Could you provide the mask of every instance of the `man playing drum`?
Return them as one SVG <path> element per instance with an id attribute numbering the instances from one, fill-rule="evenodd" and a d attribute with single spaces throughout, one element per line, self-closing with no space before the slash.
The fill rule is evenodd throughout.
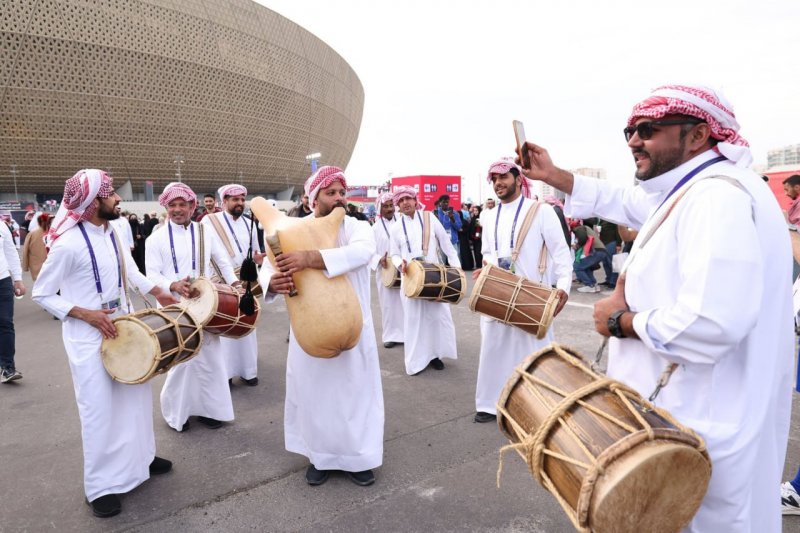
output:
<path id="1" fill-rule="evenodd" d="M 387 288 L 384 284 L 382 278 L 382 271 L 388 267 L 394 268 L 389 259 L 390 233 L 393 226 L 396 222 L 395 211 L 391 192 L 380 193 L 376 201 L 376 210 L 380 216 L 373 226 L 376 245 L 376 253 L 370 265 L 376 272 L 376 284 L 382 318 L 382 340 L 385 348 L 391 348 L 404 342 L 403 327 L 403 310 L 399 288 Z"/>
<path id="2" fill-rule="evenodd" d="M 226 251 L 234 267 L 240 267 L 251 249 L 253 253 L 252 257 L 257 264 L 261 264 L 264 254 L 260 252 L 256 229 L 251 227 L 252 220 L 242 216 L 244 211 L 247 188 L 238 184 L 229 184 L 219 188 L 218 193 L 224 209 L 220 212 L 207 214 L 200 222 L 205 225 L 205 233 L 213 235 L 213 239 L 217 241 L 217 247 Z M 258 385 L 257 368 L 258 349 L 256 331 L 254 330 L 246 336 L 239 338 L 221 337 L 220 342 L 227 366 L 227 375 L 229 379 L 239 377 L 248 386 Z"/>
<path id="3" fill-rule="evenodd" d="M 455 332 L 449 304 L 421 299 L 411 299 L 401 294 L 404 315 L 405 357 L 405 367 L 408 375 L 414 375 L 424 370 L 430 364 L 435 370 L 441 370 L 445 367 L 441 358 L 457 359 L 457 350 Z M 418 205 L 416 192 L 412 187 L 400 186 L 395 191 L 393 197 L 394 205 L 398 206 L 401 213 L 400 218 L 391 231 L 390 254 L 395 265 L 404 275 L 407 264 L 415 259 L 430 263 L 439 264 L 438 251 L 440 247 L 448 259 L 451 267 L 460 268 L 459 256 L 452 244 L 449 235 L 435 216 L 424 216 Z M 429 235 L 428 242 L 423 244 L 423 235 Z M 425 228 L 425 219 L 430 224 L 430 228 Z"/>
<path id="4" fill-rule="evenodd" d="M 100 169 L 81 170 L 66 182 L 63 201 L 47 235 L 50 251 L 33 288 L 32 298 L 50 313 L 63 321 L 63 339 L 71 370 L 80 419 L 84 461 L 84 486 L 86 497 L 96 517 L 110 517 L 121 512 L 119 494 L 132 490 L 153 475 L 167 473 L 171 468 L 171 462 L 156 456 L 152 414 L 152 396 L 150 384 L 128 385 L 113 381 L 103 366 L 100 351 L 102 339 L 117 336 L 111 319 L 131 311 L 123 283 L 132 283 L 140 292 L 153 294 L 162 305 L 177 303 L 170 294 L 152 283 L 139 272 L 127 246 L 122 245 L 107 222 L 120 216 L 116 207 L 121 199 L 114 191 L 111 178 Z M 127 280 L 122 279 L 123 269 L 127 274 Z"/>
<path id="5" fill-rule="evenodd" d="M 529 230 L 524 236 L 524 241 L 519 242 L 523 221 L 536 202 L 530 199 L 530 190 L 526 179 L 511 159 L 500 159 L 490 166 L 487 177 L 500 201 L 490 217 L 485 220 L 482 243 L 484 261 L 548 287 L 557 286 L 559 302 L 555 310 L 556 316 L 566 303 L 572 280 L 572 261 L 558 218 L 550 205 L 542 203 L 537 207 Z M 535 335 L 485 316 L 480 316 L 481 346 L 476 392 L 476 422 L 488 422 L 496 419 L 496 404 L 501 392 L 514 368 L 530 354 L 553 342 L 554 336 L 551 329 L 540 341 Z M 512 261 L 512 250 L 519 244 L 519 254 L 516 261 Z M 540 260 L 546 260 L 545 272 L 539 273 Z M 481 271 L 476 271 L 473 276 L 476 280 Z"/>
<path id="6" fill-rule="evenodd" d="M 793 360 L 791 261 L 790 243 L 777 201 L 758 175 L 748 168 L 753 160 L 731 107 L 720 93 L 705 87 L 675 85 L 660 87 L 634 107 L 624 132 L 635 162 L 638 187 L 620 187 L 610 181 L 581 177 L 555 167 L 545 149 L 528 142 L 522 154 L 530 158 L 530 167 L 522 170 L 530 179 L 540 179 L 567 193 L 566 209 L 574 218 L 597 216 L 640 230 L 613 294 L 595 304 L 594 316 L 596 331 L 610 338 L 608 374 L 647 396 L 662 384 L 655 403 L 704 437 L 714 467 L 708 491 L 689 531 L 781 531 L 779 488 L 789 430 Z"/>
<path id="7" fill-rule="evenodd" d="M 357 346 L 331 358 L 313 357 L 303 352 L 291 330 L 286 373 L 286 391 L 284 428 L 286 450 L 308 457 L 310 462 L 305 479 L 311 485 L 319 485 L 327 481 L 331 469 L 345 471 L 354 483 L 364 486 L 371 485 L 375 479 L 372 470 L 382 464 L 384 424 L 384 406 L 378 354 L 370 307 L 370 277 L 368 265 L 375 253 L 375 241 L 369 225 L 352 217 L 345 217 L 337 235 L 337 248 L 295 251 L 277 255 L 278 272 L 270 262 L 265 262 L 260 274 L 261 285 L 269 287 L 264 297 L 267 302 L 273 301 L 277 294 L 288 294 L 293 287 L 291 275 L 306 268 L 321 270 L 329 278 L 346 275 L 356 292 L 363 314 L 363 326 Z M 346 206 L 346 181 L 343 172 L 337 167 L 323 166 L 306 181 L 305 190 L 314 212 L 310 217 L 324 217 L 336 208 Z M 330 297 L 322 292 L 318 298 Z"/>
<path id="8" fill-rule="evenodd" d="M 159 198 L 160 205 L 166 208 L 169 219 L 165 225 L 152 233 L 146 243 L 146 269 L 148 278 L 163 289 L 185 298 L 190 297 L 190 284 L 197 277 L 212 276 L 211 259 L 216 263 L 226 283 L 240 288 L 241 283 L 236 277 L 228 255 L 215 238 L 208 238 L 197 223 L 190 218 L 195 209 L 196 199 L 195 193 L 185 184 L 173 182 L 166 186 Z M 219 336 L 205 332 L 203 345 L 198 355 L 185 363 L 176 366 L 169 370 L 160 396 L 162 413 L 169 426 L 179 432 L 188 429 L 188 416 L 197 416 L 197 421 L 212 429 L 222 427 L 222 421 L 233 421 L 234 415 L 225 360 L 222 355 Z"/>

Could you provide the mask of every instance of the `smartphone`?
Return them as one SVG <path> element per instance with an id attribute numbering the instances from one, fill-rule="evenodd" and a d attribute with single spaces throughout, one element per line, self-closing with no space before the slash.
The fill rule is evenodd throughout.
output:
<path id="1" fill-rule="evenodd" d="M 530 168 L 530 163 L 527 150 L 523 151 L 526 140 L 526 137 L 523 123 L 517 120 L 513 120 L 512 123 L 516 139 L 517 153 L 523 168 Z"/>

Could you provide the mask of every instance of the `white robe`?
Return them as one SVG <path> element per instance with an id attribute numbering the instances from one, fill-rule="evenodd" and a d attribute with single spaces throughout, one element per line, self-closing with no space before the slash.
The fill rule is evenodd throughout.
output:
<path id="1" fill-rule="evenodd" d="M 384 406 L 379 361 L 370 306 L 370 279 L 368 263 L 375 252 L 374 238 L 368 223 L 346 216 L 337 236 L 337 248 L 320 250 L 326 269 L 323 273 L 330 278 L 345 274 L 352 284 L 360 302 L 363 318 L 363 329 L 358 343 L 354 348 L 329 359 L 313 357 L 304 352 L 291 331 L 287 363 L 284 431 L 286 450 L 306 456 L 317 469 L 355 472 L 375 468 L 383 464 Z M 272 264 L 265 261 L 260 274 L 261 285 L 267 287 L 275 270 Z M 270 303 L 277 295 L 265 292 L 265 300 Z"/>
<path id="2" fill-rule="evenodd" d="M 226 235 L 234 255 L 234 257 L 228 256 L 234 268 L 239 268 L 246 257 L 250 246 L 254 252 L 261 250 L 258 244 L 257 232 L 254 227 L 251 235 L 250 228 L 250 220 L 242 216 L 235 220 L 230 214 L 224 213 L 235 233 L 237 239 L 233 238 L 221 211 L 204 217 L 201 222 L 205 227 L 205 232 L 214 239 L 218 241 L 219 247 L 224 253 L 228 253 L 216 230 L 212 224 L 210 218 L 214 217 L 218 220 Z M 221 348 L 225 358 L 228 378 L 240 377 L 250 379 L 257 377 L 257 370 L 258 348 L 256 330 L 254 328 L 248 335 L 237 339 L 225 337 L 220 338 Z"/>
<path id="3" fill-rule="evenodd" d="M 203 416 L 223 421 L 234 420 L 234 414 L 228 380 L 227 369 L 218 336 L 204 331 L 204 341 L 199 353 L 189 361 L 177 365 L 169 370 L 160 396 L 162 415 L 170 427 L 179 431 L 190 416 Z M 171 283 L 180 279 L 199 277 L 203 264 L 205 277 L 212 276 L 211 263 L 212 257 L 220 268 L 226 282 L 233 283 L 236 278 L 227 254 L 213 237 L 205 235 L 205 253 L 201 264 L 199 225 L 193 221 L 195 237 L 195 253 L 198 257 L 193 270 L 191 235 L 189 228 L 169 222 L 148 236 L 145 248 L 147 277 L 167 292 Z M 173 229 L 175 255 L 179 273 L 175 273 L 169 238 L 169 226 Z"/>
<path id="4" fill-rule="evenodd" d="M 402 285 L 400 290 L 404 316 L 404 333 L 405 339 L 404 350 L 406 371 L 409 376 L 423 371 L 434 358 L 441 358 L 457 359 L 456 335 L 449 304 L 405 297 Z M 404 258 L 407 262 L 423 255 L 423 230 L 420 221 L 424 215 L 418 210 L 413 219 L 403 214 L 391 230 L 390 254 L 395 265 L 399 267 Z M 429 218 L 431 226 L 426 262 L 439 264 L 437 248 L 441 249 L 447 257 L 451 266 L 460 268 L 460 261 L 457 252 L 450 241 L 450 236 L 432 212 Z M 406 233 L 403 229 L 402 220 L 405 220 Z M 404 275 L 401 283 L 405 283 Z M 408 234 L 408 244 L 405 238 Z"/>
<path id="5" fill-rule="evenodd" d="M 480 316 L 481 346 L 476 392 L 476 411 L 496 414 L 497 400 L 513 371 L 527 356 L 554 341 L 552 324 L 543 340 L 516 327 L 507 325 L 486 316 Z M 516 274 L 547 286 L 554 286 L 569 293 L 572 279 L 572 260 L 563 236 L 563 231 L 558 218 L 550 204 L 541 204 L 538 209 L 528 233 L 522 245 L 515 267 Z M 520 196 L 517 200 L 500 206 L 497 250 L 495 250 L 495 232 L 497 208 L 484 220 L 486 224 L 483 228 L 483 259 L 493 265 L 498 265 L 498 259 L 511 257 L 511 232 L 515 215 L 520 202 L 523 201 L 514 231 L 516 244 L 524 218 L 535 202 Z M 539 274 L 539 262 L 543 241 L 547 247 L 547 261 L 544 276 Z"/>
<path id="6" fill-rule="evenodd" d="M 382 343 L 393 342 L 404 343 L 403 324 L 404 320 L 403 305 L 400 297 L 401 292 L 398 288 L 386 288 L 382 282 L 382 270 L 379 261 L 387 253 L 387 261 L 390 248 L 390 231 L 397 219 L 387 220 L 380 216 L 378 221 L 372 226 L 376 243 L 376 253 L 369 266 L 375 271 L 375 278 L 382 319 Z"/>
<path id="7" fill-rule="evenodd" d="M 711 150 L 669 172 L 641 183 L 638 187 L 623 189 L 606 182 L 577 176 L 572 196 L 567 198 L 567 211 L 579 219 L 595 213 L 604 219 L 642 228 L 629 258 L 625 291 L 630 309 L 636 312 L 634 327 L 641 339 L 610 339 L 608 375 L 634 387 L 647 398 L 668 362 L 680 364 L 655 402 L 705 438 L 713 465 L 711 486 L 688 531 L 773 532 L 781 531 L 780 484 L 788 437 L 791 402 L 794 339 L 792 330 L 791 251 L 785 223 L 775 197 L 757 174 L 724 161 L 701 171 L 691 182 L 719 174 L 735 179 L 742 188 L 719 179 L 705 179 L 690 189 L 644 248 L 639 247 L 652 222 L 647 219 L 681 177 L 718 154 Z"/>
<path id="8" fill-rule="evenodd" d="M 149 466 L 155 455 L 151 388 L 149 383 L 130 385 L 113 381 L 103 366 L 100 352 L 102 336 L 99 330 L 81 320 L 66 316 L 75 306 L 95 310 L 100 309 L 103 302 L 121 298 L 122 304 L 112 318 L 129 313 L 127 303 L 118 286 L 118 263 L 110 240 L 111 230 L 83 222 L 94 251 L 104 296 L 97 293 L 88 247 L 78 226 L 67 231 L 54 243 L 33 287 L 32 298 L 47 311 L 63 321 L 62 336 L 69 361 L 81 424 L 84 464 L 84 487 L 87 500 L 92 501 L 103 495 L 128 492 L 149 478 Z M 138 271 L 129 251 L 123 243 L 119 256 L 125 260 L 129 282 L 146 294 L 154 285 Z"/>

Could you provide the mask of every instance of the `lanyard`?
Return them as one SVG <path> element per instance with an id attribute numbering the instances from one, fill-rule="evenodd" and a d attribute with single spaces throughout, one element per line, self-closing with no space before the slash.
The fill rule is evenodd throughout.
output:
<path id="1" fill-rule="evenodd" d="M 79 222 L 78 225 L 86 243 L 90 256 L 92 268 L 96 286 L 97 293 L 102 296 L 103 291 L 99 271 L 99 269 L 93 247 L 82 222 Z M 121 288 L 121 269 L 119 252 L 114 241 L 113 232 L 110 236 L 112 244 L 114 248 L 117 261 L 118 270 L 118 288 Z"/>
<path id="2" fill-rule="evenodd" d="M 510 245 L 510 249 L 513 250 L 514 248 L 514 237 L 515 229 L 520 212 L 521 208 L 524 198 L 520 198 L 519 204 L 514 217 L 512 226 L 511 230 Z M 499 220 L 501 208 L 503 204 L 501 202 L 497 207 L 496 221 L 494 230 L 495 252 L 498 253 L 498 232 Z"/>
<path id="3" fill-rule="evenodd" d="M 174 269 L 176 275 L 178 275 L 179 271 L 175 252 L 173 236 L 172 224 L 168 221 L 168 229 L 170 241 L 170 246 Z M 194 226 L 190 221 L 190 226 L 192 242 L 192 274 L 196 273 L 196 260 L 195 245 Z"/>
<path id="4" fill-rule="evenodd" d="M 661 208 L 668 199 L 688 181 L 704 169 L 727 159 L 723 156 L 719 156 L 700 165 L 691 171 L 676 184 L 659 206 L 657 210 Z"/>
<path id="5" fill-rule="evenodd" d="M 390 238 L 390 236 L 387 228 L 384 221 L 384 219 L 381 215 L 381 222 L 383 226 L 385 232 L 387 236 L 387 238 Z"/>
<path id="6" fill-rule="evenodd" d="M 231 233 L 235 241 L 240 254 L 243 253 L 243 252 L 237 237 L 231 224 L 225 213 L 223 211 L 223 218 L 224 218 Z"/>
<path id="7" fill-rule="evenodd" d="M 405 218 L 402 218 L 401 220 L 407 246 L 408 252 L 410 254 L 412 253 L 409 240 L 408 234 L 406 228 L 405 222 Z M 422 238 L 424 238 L 424 227 L 420 212 L 418 217 L 420 222 L 420 224 L 422 231 Z M 423 245 L 424 248 L 424 242 Z"/>

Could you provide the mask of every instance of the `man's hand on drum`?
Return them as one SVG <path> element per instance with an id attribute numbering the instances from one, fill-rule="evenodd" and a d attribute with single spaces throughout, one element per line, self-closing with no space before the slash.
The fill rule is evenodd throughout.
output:
<path id="1" fill-rule="evenodd" d="M 178 299 L 173 296 L 172 293 L 165 291 L 158 286 L 154 286 L 152 290 L 148 293 L 153 295 L 161 306 L 166 306 L 176 304 L 179 302 Z"/>
<path id="2" fill-rule="evenodd" d="M 565 291 L 561 289 L 557 289 L 557 296 L 559 300 L 554 312 L 554 317 L 559 315 L 558 314 L 562 311 L 566 304 L 568 300 L 568 295 Z"/>
<path id="3" fill-rule="evenodd" d="M 288 294 L 295 287 L 290 274 L 280 272 L 276 272 L 270 279 L 268 290 L 270 293 L 277 294 Z"/>
<path id="4" fill-rule="evenodd" d="M 264 258 L 268 255 L 265 253 L 258 252 L 254 252 L 253 257 L 254 262 L 258 265 L 261 266 L 263 263 Z"/>
<path id="5" fill-rule="evenodd" d="M 190 282 L 188 277 L 171 283 L 169 288 L 172 293 L 176 293 L 183 297 L 190 298 Z"/>
<path id="6" fill-rule="evenodd" d="M 76 306 L 71 309 L 68 316 L 80 319 L 94 327 L 100 331 L 104 338 L 116 338 L 117 332 L 115 327 L 110 317 L 115 311 L 114 309 L 107 309 L 91 310 L 80 308 Z"/>
<path id="7" fill-rule="evenodd" d="M 379 263 L 382 269 L 383 267 L 383 269 L 387 268 L 388 263 L 387 258 L 387 254 L 383 254 L 385 255 L 380 259 Z"/>
<path id="8" fill-rule="evenodd" d="M 611 295 L 605 298 L 599 300 L 595 303 L 593 315 L 596 331 L 600 334 L 606 337 L 610 337 L 611 333 L 608 329 L 608 318 L 615 312 L 623 309 L 628 310 L 629 308 L 625 300 L 624 290 L 625 280 L 625 274 L 619 276 L 615 289 Z"/>
<path id="9" fill-rule="evenodd" d="M 405 275 L 407 270 L 407 266 L 408 264 L 406 260 L 404 258 L 399 268 L 400 273 Z"/>
<path id="10" fill-rule="evenodd" d="M 243 283 L 239 280 L 238 280 L 230 285 L 235 289 L 236 289 L 239 294 L 243 294 L 247 291 Z"/>
<path id="11" fill-rule="evenodd" d="M 296 251 L 280 254 L 276 259 L 276 264 L 280 272 L 287 274 L 291 274 L 308 268 L 312 268 L 320 270 L 325 270 L 324 262 L 320 253 L 318 250 L 303 250 L 301 251 Z"/>

